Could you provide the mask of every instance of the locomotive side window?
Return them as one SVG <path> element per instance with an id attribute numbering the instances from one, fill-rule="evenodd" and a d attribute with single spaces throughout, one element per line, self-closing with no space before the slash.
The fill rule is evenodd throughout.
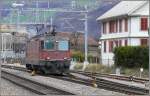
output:
<path id="1" fill-rule="evenodd" d="M 45 49 L 54 49 L 54 42 L 53 41 L 49 39 L 50 40 L 46 40 L 45 43 L 45 47 L 44 45 Z"/>
<path id="2" fill-rule="evenodd" d="M 44 41 L 42 39 L 41 44 L 41 49 L 44 49 Z"/>
<path id="3" fill-rule="evenodd" d="M 59 41 L 58 44 L 58 50 L 65 51 L 66 51 L 70 48 L 69 47 L 68 41 Z"/>

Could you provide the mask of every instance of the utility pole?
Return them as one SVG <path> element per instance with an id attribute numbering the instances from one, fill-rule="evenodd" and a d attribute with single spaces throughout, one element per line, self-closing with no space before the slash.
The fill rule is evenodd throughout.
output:
<path id="1" fill-rule="evenodd" d="M 150 29 L 148 27 L 148 32 L 149 38 L 148 43 L 149 41 L 149 80 L 148 84 L 149 90 L 149 95 L 150 93 Z M 150 20 L 149 19 L 149 21 L 150 21 Z M 149 25 L 150 27 L 150 24 Z"/>
<path id="2" fill-rule="evenodd" d="M 148 85 L 149 89 L 149 96 L 150 94 L 150 11 L 149 9 L 149 14 L 148 18 L 149 24 L 148 32 L 149 38 L 149 81 Z M 148 3 L 150 7 L 150 1 L 148 0 Z"/>
<path id="3" fill-rule="evenodd" d="M 82 70 L 84 71 L 86 67 L 86 65 L 88 65 L 89 64 L 88 59 L 88 13 L 87 9 L 88 11 L 86 4 L 85 7 L 85 11 L 86 9 L 85 16 L 85 20 L 84 24 L 85 28 L 84 30 L 85 36 L 85 59 Z"/>
<path id="4" fill-rule="evenodd" d="M 51 23 L 50 28 L 50 32 L 54 31 L 53 30 L 53 17 L 51 15 L 51 19 L 50 17 L 51 21 L 51 22 L 50 25 Z"/>
<path id="5" fill-rule="evenodd" d="M 2 45 L 3 47 L 2 43 L 3 45 L 2 41 L 3 43 L 2 38 L 2 34 L 0 33 L 1 38 L 0 43 L 1 43 L 1 47 L 0 60 L 0 89 L 1 87 L 1 70 L 2 58 L 2 54 L 1 56 L 2 53 L 2 48 L 3 50 Z M 1 94 L 1 89 L 0 92 Z"/>
<path id="6" fill-rule="evenodd" d="M 39 4 L 38 3 L 40 2 L 36 1 L 36 21 L 40 22 L 39 21 L 38 12 Z"/>
<path id="7" fill-rule="evenodd" d="M 148 28 L 149 39 L 148 43 L 149 41 L 149 80 L 148 84 L 149 90 L 149 96 L 150 94 L 150 29 Z M 149 21 L 149 28 L 150 26 L 150 19 Z M 150 18 L 150 17 L 149 16 L 149 18 Z"/>

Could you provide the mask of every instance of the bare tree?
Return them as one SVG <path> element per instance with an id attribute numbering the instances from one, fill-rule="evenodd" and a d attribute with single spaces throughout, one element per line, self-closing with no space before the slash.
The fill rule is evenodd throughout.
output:
<path id="1" fill-rule="evenodd" d="M 78 49 L 78 43 L 79 41 L 78 40 L 80 35 L 79 32 L 73 32 L 71 38 L 72 47 L 76 50 Z"/>

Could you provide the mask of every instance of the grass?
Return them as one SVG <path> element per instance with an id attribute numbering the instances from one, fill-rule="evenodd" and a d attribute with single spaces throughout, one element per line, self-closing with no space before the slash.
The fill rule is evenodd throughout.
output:
<path id="1" fill-rule="evenodd" d="M 116 67 L 114 66 L 108 67 L 101 64 L 89 64 L 89 66 L 88 64 L 85 70 L 85 71 L 92 72 L 102 73 L 111 74 L 115 74 Z M 140 68 L 129 68 L 131 69 L 127 68 L 123 68 L 120 70 L 121 72 L 120 71 L 121 75 L 130 76 L 140 77 Z M 81 63 L 77 63 L 74 68 L 74 70 L 81 71 L 83 66 L 83 64 Z M 149 74 L 148 70 L 144 69 L 144 71 L 142 73 L 141 77 L 144 78 L 148 78 L 148 72 Z"/>
<path id="2" fill-rule="evenodd" d="M 87 64 L 85 71 L 92 72 L 105 73 L 113 73 L 113 69 L 112 71 L 113 67 L 107 67 L 100 64 L 89 64 L 88 66 Z M 81 71 L 83 66 L 83 64 L 81 63 L 77 63 L 74 68 L 74 70 Z"/>
<path id="3" fill-rule="evenodd" d="M 123 71 L 121 73 L 128 76 L 132 76 L 131 75 L 136 77 L 140 77 L 140 68 L 134 68 L 130 69 L 132 68 L 128 69 L 130 68 L 126 68 L 121 70 Z M 141 77 L 144 78 L 148 78 L 149 75 L 147 74 L 149 74 L 148 69 L 143 69 L 145 70 L 141 73 Z"/>

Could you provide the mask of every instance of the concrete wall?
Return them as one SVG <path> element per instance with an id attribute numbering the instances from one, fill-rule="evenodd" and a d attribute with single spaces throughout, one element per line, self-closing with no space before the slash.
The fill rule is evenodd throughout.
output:
<path id="1" fill-rule="evenodd" d="M 141 27 L 140 23 L 142 22 L 140 22 L 142 15 L 141 17 L 137 16 L 139 17 L 131 17 L 131 32 L 130 37 L 148 37 L 148 31 L 141 31 Z"/>

